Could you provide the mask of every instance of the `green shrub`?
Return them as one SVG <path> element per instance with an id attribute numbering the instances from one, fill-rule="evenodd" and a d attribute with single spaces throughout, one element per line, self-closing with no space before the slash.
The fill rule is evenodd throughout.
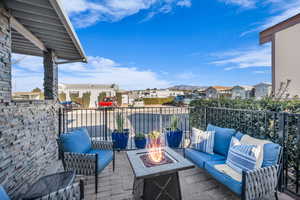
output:
<path id="1" fill-rule="evenodd" d="M 66 101 L 66 93 L 62 92 L 59 94 L 59 101 L 62 102 Z"/>

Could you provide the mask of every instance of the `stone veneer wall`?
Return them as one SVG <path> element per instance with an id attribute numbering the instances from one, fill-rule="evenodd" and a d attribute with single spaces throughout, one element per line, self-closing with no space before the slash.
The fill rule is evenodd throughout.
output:
<path id="1" fill-rule="evenodd" d="M 58 132 L 58 113 L 59 105 L 50 100 L 46 101 L 0 103 L 0 184 L 3 185 L 11 197 L 15 199 L 18 195 L 26 190 L 29 184 L 35 181 L 40 177 L 44 175 L 62 170 L 62 166 L 61 161 L 58 160 L 56 139 Z"/>
<path id="2" fill-rule="evenodd" d="M 9 23 L 9 19 L 1 14 L 1 11 L 0 13 L 0 102 L 2 101 L 6 102 L 10 101 L 11 97 L 11 61 L 10 63 L 11 55 L 11 29 Z M 1 6 L 0 4 L 0 8 L 1 10 Z"/>

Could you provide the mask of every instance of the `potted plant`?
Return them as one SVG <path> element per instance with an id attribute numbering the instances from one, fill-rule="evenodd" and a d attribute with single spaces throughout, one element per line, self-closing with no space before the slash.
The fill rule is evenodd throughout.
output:
<path id="1" fill-rule="evenodd" d="M 146 144 L 146 140 L 147 142 L 145 134 L 141 133 L 137 133 L 134 137 L 135 145 L 137 148 L 141 149 L 145 148 Z"/>
<path id="2" fill-rule="evenodd" d="M 178 116 L 173 115 L 171 118 L 171 120 L 170 127 L 166 129 L 166 134 L 167 138 L 168 146 L 172 148 L 178 148 L 182 140 L 183 132 L 183 131 L 178 128 L 179 123 L 179 119 Z"/>
<path id="3" fill-rule="evenodd" d="M 148 136 L 149 141 L 148 142 L 148 148 L 154 148 L 161 147 L 162 145 L 161 136 L 160 132 L 156 131 L 153 131 L 149 133 Z"/>
<path id="4" fill-rule="evenodd" d="M 126 149 L 128 141 L 129 135 L 129 131 L 130 130 L 122 128 L 124 127 L 124 119 L 122 114 L 120 113 L 118 113 L 116 119 L 117 127 L 118 128 L 114 130 L 112 134 L 112 139 L 114 143 L 114 148 L 119 149 Z"/>

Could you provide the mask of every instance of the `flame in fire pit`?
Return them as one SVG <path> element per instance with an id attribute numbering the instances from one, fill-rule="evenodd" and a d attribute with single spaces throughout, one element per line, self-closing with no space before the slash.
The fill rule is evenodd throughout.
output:
<path id="1" fill-rule="evenodd" d="M 149 150 L 149 154 L 148 155 L 150 160 L 155 163 L 160 163 L 164 158 L 164 152 L 163 154 L 160 138 L 155 138 L 157 139 L 151 139 L 148 146 Z"/>

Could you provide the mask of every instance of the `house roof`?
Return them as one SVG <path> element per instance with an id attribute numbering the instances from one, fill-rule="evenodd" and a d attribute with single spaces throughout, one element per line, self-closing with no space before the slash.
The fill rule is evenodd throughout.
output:
<path id="1" fill-rule="evenodd" d="M 265 44 L 263 43 L 271 42 L 274 35 L 276 33 L 282 30 L 286 29 L 299 23 L 300 23 L 300 13 L 290 18 L 275 25 L 271 27 L 266 29 L 260 33 L 260 44 Z"/>
<path id="2" fill-rule="evenodd" d="M 262 82 L 257 84 L 253 87 L 261 86 L 260 85 L 272 86 L 272 84 L 271 83 L 263 82 Z"/>
<path id="3" fill-rule="evenodd" d="M 59 84 L 59 88 L 76 89 L 117 89 L 118 87 L 117 85 L 113 84 Z"/>
<path id="4" fill-rule="evenodd" d="M 231 90 L 232 88 L 232 87 L 218 86 L 212 86 L 206 89 L 208 89 L 213 88 L 219 91 L 221 91 L 224 90 L 222 91 L 227 90 Z"/>
<path id="5" fill-rule="evenodd" d="M 22 96 L 27 95 L 25 96 L 30 95 L 41 95 L 41 93 L 39 92 L 15 92 L 11 95 L 16 96 Z"/>
<path id="6" fill-rule="evenodd" d="M 86 62 L 86 57 L 84 51 L 69 19 L 61 4 L 60 0 L 4 0 L 4 5 L 10 18 L 12 29 L 12 51 L 15 53 L 38 56 L 43 56 L 43 52 L 49 49 L 53 49 L 57 57 L 57 58 L 66 61 L 81 61 Z"/>
<path id="7" fill-rule="evenodd" d="M 255 87 L 254 86 L 240 85 L 236 85 L 238 86 L 234 86 L 232 89 L 239 87 L 244 89 L 247 90 L 251 90 Z"/>

